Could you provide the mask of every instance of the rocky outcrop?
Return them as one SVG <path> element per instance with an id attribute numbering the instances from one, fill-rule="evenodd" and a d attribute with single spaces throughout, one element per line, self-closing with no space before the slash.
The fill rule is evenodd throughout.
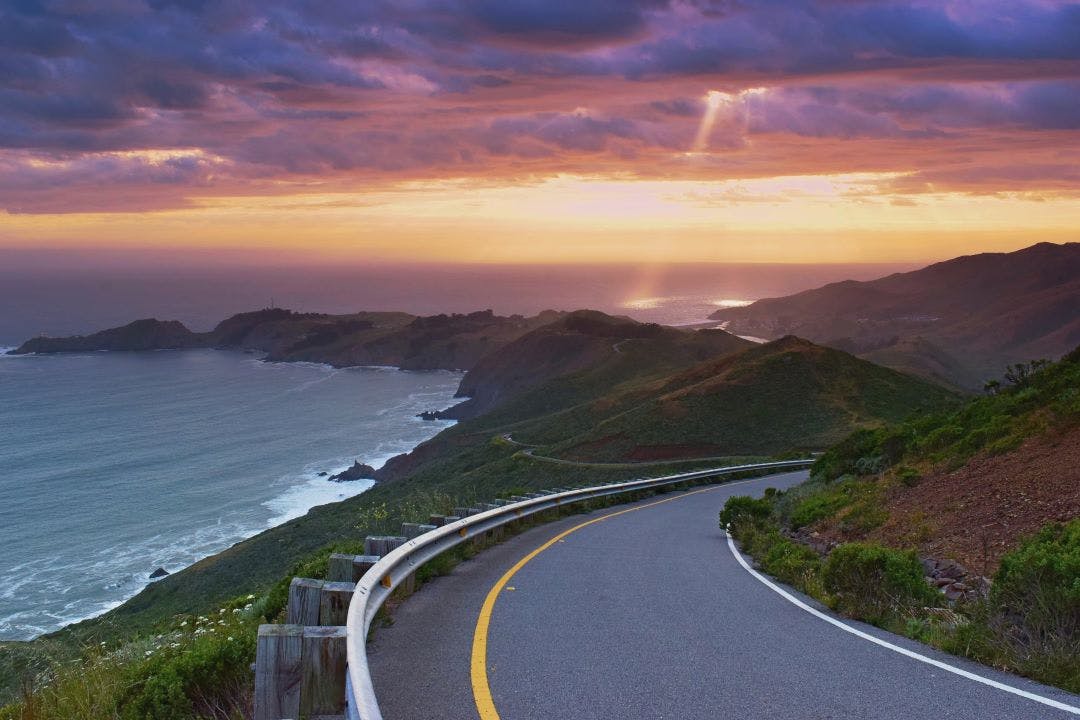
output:
<path id="1" fill-rule="evenodd" d="M 964 566 L 952 560 L 924 557 L 920 559 L 927 583 L 939 590 L 950 603 L 960 603 L 983 598 L 988 594 L 991 582 L 988 578 L 978 575 Z M 792 540 L 808 547 L 824 558 L 842 543 L 807 527 L 783 533 Z"/>
<path id="2" fill-rule="evenodd" d="M 165 321 L 154 319 L 141 319 L 120 327 L 101 331 L 90 335 L 61 338 L 38 337 L 27 341 L 14 350 L 11 354 L 54 353 L 100 351 L 141 351 L 165 349 L 181 349 L 207 347 L 209 343 L 206 336 L 194 333 L 177 320 Z"/>
<path id="3" fill-rule="evenodd" d="M 341 472 L 334 475 L 330 476 L 329 480 L 334 482 L 351 481 L 367 479 L 375 479 L 375 470 L 372 466 L 355 461 L 353 465 Z"/>
<path id="4" fill-rule="evenodd" d="M 988 594 L 991 582 L 988 578 L 978 575 L 953 560 L 939 560 L 931 558 L 923 558 L 922 563 L 926 576 L 927 582 L 937 588 L 951 602 L 964 602 L 983 598 Z"/>
<path id="5" fill-rule="evenodd" d="M 154 580 L 160 579 L 165 577 L 171 574 L 162 567 L 158 567 L 149 575 L 149 579 Z"/>

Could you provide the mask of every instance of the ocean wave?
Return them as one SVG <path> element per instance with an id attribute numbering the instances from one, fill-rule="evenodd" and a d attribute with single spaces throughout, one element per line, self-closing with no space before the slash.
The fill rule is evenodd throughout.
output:
<path id="1" fill-rule="evenodd" d="M 292 486 L 280 495 L 263 503 L 274 515 L 266 521 L 267 526 L 271 527 L 279 525 L 302 516 L 314 507 L 342 501 L 360 494 L 374 486 L 375 480 L 360 480 L 341 482 L 330 481 L 326 478 L 317 477 L 309 480 L 301 485 Z"/>

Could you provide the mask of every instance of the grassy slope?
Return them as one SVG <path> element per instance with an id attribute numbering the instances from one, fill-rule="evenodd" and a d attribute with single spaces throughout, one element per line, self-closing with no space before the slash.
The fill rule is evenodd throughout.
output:
<path id="1" fill-rule="evenodd" d="M 826 452 L 815 465 L 811 481 L 785 498 L 785 519 L 841 541 L 869 539 L 903 547 L 912 547 L 939 557 L 961 559 L 983 574 L 992 575 L 1000 556 L 1018 546 L 1023 537 L 1047 522 L 1067 520 L 1074 516 L 1080 491 L 1069 443 L 1080 431 L 1080 349 L 1034 375 L 1028 382 L 993 395 L 972 399 L 956 410 L 929 414 L 876 429 L 856 432 Z"/>
<path id="2" fill-rule="evenodd" d="M 902 419 L 913 412 L 944 407 L 954 401 L 956 396 L 936 385 L 855 358 L 850 355 L 794 338 L 786 338 L 702 364 L 685 371 L 634 386 L 624 386 L 600 404 L 581 409 L 575 422 L 559 426 L 581 432 L 557 434 L 551 428 L 524 433 L 520 439 L 543 438 L 556 456 L 602 459 L 664 457 L 671 448 L 696 449 L 696 454 L 756 453 L 761 454 L 820 448 L 838 440 L 853 429 Z"/>

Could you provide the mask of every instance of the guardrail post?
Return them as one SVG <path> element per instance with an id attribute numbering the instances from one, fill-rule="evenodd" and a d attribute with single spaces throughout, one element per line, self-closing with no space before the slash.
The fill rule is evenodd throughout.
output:
<path id="1" fill-rule="evenodd" d="M 407 541 L 407 538 L 399 536 L 368 536 L 365 540 L 364 548 L 365 550 L 365 555 L 384 556 Z"/>
<path id="2" fill-rule="evenodd" d="M 446 522 L 446 516 L 438 514 L 432 514 L 429 518 L 429 524 L 439 527 L 443 526 Z"/>
<path id="3" fill-rule="evenodd" d="M 345 693 L 346 657 L 347 647 L 345 627 L 304 627 L 302 639 L 302 677 L 299 708 L 296 718 L 312 718 L 344 715 L 346 702 Z"/>
<path id="4" fill-rule="evenodd" d="M 302 651 L 303 627 L 295 624 L 285 625 L 259 625 L 256 653 L 254 720 L 284 720 L 300 717 Z"/>
<path id="5" fill-rule="evenodd" d="M 358 582 L 365 572 L 369 569 L 379 560 L 379 556 L 373 555 L 352 555 L 335 553 L 330 556 L 327 578 L 327 582 Z"/>
<path id="6" fill-rule="evenodd" d="M 345 625 L 347 621 L 348 607 L 354 593 L 356 586 L 354 582 L 327 582 L 322 585 L 319 615 L 317 625 L 324 626 L 332 626 Z"/>
<path id="7" fill-rule="evenodd" d="M 287 620 L 289 624 L 314 626 L 319 624 L 319 617 L 322 591 L 324 584 L 324 580 L 294 577 L 290 584 L 287 609 Z"/>
<path id="8" fill-rule="evenodd" d="M 334 553 L 329 556 L 327 576 L 327 581 L 332 582 L 346 582 L 350 581 L 355 582 L 353 568 L 354 555 L 339 553 Z"/>

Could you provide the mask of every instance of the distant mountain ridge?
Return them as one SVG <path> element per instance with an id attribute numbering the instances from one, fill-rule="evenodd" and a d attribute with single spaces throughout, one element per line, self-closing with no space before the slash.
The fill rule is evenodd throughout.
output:
<path id="1" fill-rule="evenodd" d="M 215 348 L 264 352 L 270 361 L 303 361 L 324 363 L 339 367 L 370 365 L 386 365 L 412 370 L 464 370 L 473 366 L 482 356 L 529 331 L 559 318 L 561 313 L 547 310 L 533 317 L 495 315 L 491 310 L 462 314 L 421 317 L 399 312 L 362 312 L 346 315 L 293 312 L 286 309 L 272 308 L 232 315 L 207 333 L 194 333 L 176 320 L 141 319 L 124 326 L 87 335 L 62 338 L 36 337 L 21 344 L 12 354 L 106 351 L 140 351 L 166 349 Z"/>
<path id="2" fill-rule="evenodd" d="M 1056 359 L 1080 343 L 1080 242 L 1061 244 L 1042 243 L 1011 253 L 988 253 L 957 258 L 914 271 L 892 275 L 872 281 L 843 281 L 782 298 L 763 299 L 745 307 L 720 309 L 709 317 L 726 322 L 724 327 L 734 333 L 772 339 L 792 334 L 847 351 L 879 363 L 964 388 L 979 389 L 985 380 L 999 376 L 1004 365 L 1042 357 Z"/>

